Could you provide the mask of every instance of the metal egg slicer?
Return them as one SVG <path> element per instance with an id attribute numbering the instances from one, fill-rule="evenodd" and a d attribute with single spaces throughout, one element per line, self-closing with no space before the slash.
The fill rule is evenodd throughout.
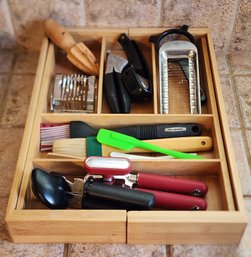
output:
<path id="1" fill-rule="evenodd" d="M 76 112 L 91 113 L 95 112 L 95 108 L 97 95 L 97 80 L 95 76 L 89 76 L 82 74 L 72 74 L 66 75 L 60 74 L 56 74 L 54 81 L 54 84 L 51 91 L 51 96 L 50 107 L 51 111 L 56 112 Z"/>

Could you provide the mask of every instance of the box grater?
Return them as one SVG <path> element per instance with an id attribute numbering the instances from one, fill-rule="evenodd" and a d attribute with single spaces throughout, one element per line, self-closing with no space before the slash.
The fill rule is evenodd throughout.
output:
<path id="1" fill-rule="evenodd" d="M 188 41 L 179 40 L 175 40 L 164 43 L 159 49 L 159 64 L 160 88 L 159 92 L 160 106 L 160 113 L 164 114 L 171 113 L 175 113 L 174 107 L 178 105 L 182 113 L 190 112 L 192 114 L 196 114 L 201 113 L 200 86 L 199 76 L 198 53 L 196 46 L 192 43 Z"/>

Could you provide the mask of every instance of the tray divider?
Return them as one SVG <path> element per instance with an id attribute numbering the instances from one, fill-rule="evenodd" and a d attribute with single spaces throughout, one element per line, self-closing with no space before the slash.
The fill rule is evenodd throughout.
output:
<path id="1" fill-rule="evenodd" d="M 103 86 L 104 68 L 106 56 L 106 38 L 104 35 L 102 38 L 101 52 L 100 55 L 100 68 L 99 72 L 98 89 L 98 94 L 97 99 L 98 97 L 97 104 L 97 114 L 100 114 L 102 111 L 102 106 L 103 90 Z"/>
<path id="2" fill-rule="evenodd" d="M 157 79 L 157 65 L 158 65 L 156 61 L 156 53 L 155 48 L 153 43 L 151 43 L 151 49 L 152 67 L 152 73 L 153 91 L 153 108 L 154 114 L 158 114 L 158 91 L 157 84 L 158 86 Z"/>
<path id="3" fill-rule="evenodd" d="M 216 103 L 212 77 L 210 64 L 209 60 L 207 43 L 205 37 L 201 37 L 202 43 L 202 53 L 204 57 L 205 67 L 205 76 L 208 83 L 208 91 L 210 98 L 211 105 L 213 117 L 214 129 L 214 135 L 215 135 L 214 139 L 217 142 L 219 158 L 221 159 L 222 169 L 222 173 L 224 186 L 224 190 L 226 197 L 226 206 L 228 210 L 235 210 L 234 198 L 233 197 L 231 185 L 229 176 L 227 163 L 226 160 L 226 156 L 224 146 L 222 140 L 221 128 L 220 127 L 218 112 Z"/>

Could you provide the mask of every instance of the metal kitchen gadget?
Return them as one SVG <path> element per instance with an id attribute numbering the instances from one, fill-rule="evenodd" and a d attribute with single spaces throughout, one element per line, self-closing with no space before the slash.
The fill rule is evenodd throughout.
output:
<path id="1" fill-rule="evenodd" d="M 58 74 L 55 77 L 54 84 L 51 91 L 51 95 L 50 108 L 52 112 L 67 113 L 91 113 L 95 112 L 95 108 L 97 99 L 97 80 L 95 76 L 89 76 L 81 74 L 72 74 L 68 75 Z"/>
<path id="2" fill-rule="evenodd" d="M 65 209 L 70 208 L 83 209 L 115 209 L 138 210 L 146 210 L 152 208 L 155 202 L 155 196 L 150 192 L 145 192 L 133 190 L 119 186 L 106 184 L 98 179 L 102 176 L 95 176 L 94 180 L 92 176 L 87 176 L 83 179 L 75 178 L 73 182 L 70 181 L 63 176 L 56 174 L 50 173 L 38 168 L 32 170 L 31 178 L 32 182 L 32 189 L 35 196 L 50 209 Z"/>
<path id="3" fill-rule="evenodd" d="M 132 172 L 132 165 L 129 159 L 125 158 L 117 157 L 106 157 L 92 156 L 85 159 L 84 164 L 84 168 L 90 176 L 100 175 L 105 181 L 110 182 L 121 179 L 124 180 L 123 185 L 130 188 L 139 187 L 158 190 L 161 191 L 165 191 L 182 194 L 197 196 L 204 196 L 207 192 L 208 189 L 206 184 L 203 182 L 166 176 L 157 174 L 140 172 Z"/>
<path id="4" fill-rule="evenodd" d="M 207 207 L 207 203 L 202 197 L 206 195 L 208 189 L 206 184 L 204 182 L 179 178 L 151 173 L 137 172 L 133 172 L 131 162 L 127 158 L 105 157 L 92 156 L 84 160 L 84 168 L 87 172 L 86 179 L 89 176 L 95 178 L 96 175 L 99 180 L 100 176 L 106 183 L 115 184 L 120 184 L 124 187 L 130 188 L 139 191 L 150 192 L 154 194 L 155 198 L 155 203 L 154 207 L 177 210 L 205 210 Z"/>
<path id="5" fill-rule="evenodd" d="M 202 198 L 207 192 L 207 185 L 203 182 L 191 180 L 173 178 L 173 177 L 140 172 L 136 173 L 131 171 L 132 167 L 131 162 L 125 158 L 97 157 L 89 157 L 84 162 L 84 168 L 87 173 L 83 178 L 74 178 L 73 183 L 60 174 L 50 173 L 38 168 L 33 169 L 31 176 L 33 193 L 39 200 L 49 208 L 54 209 L 65 209 L 69 208 L 86 209 L 114 209 L 137 210 L 146 210 L 154 208 L 159 208 L 171 210 L 205 210 L 207 207 L 207 202 Z"/>
<path id="6" fill-rule="evenodd" d="M 155 47 L 158 53 L 159 61 L 159 103 L 160 101 L 159 109 L 161 114 L 176 113 L 182 113 L 201 114 L 201 94 L 204 100 L 205 95 L 200 86 L 198 55 L 198 51 L 193 36 L 187 32 L 187 27 L 184 26 L 180 29 L 174 29 L 168 30 L 157 36 L 152 36 L 149 40 L 155 43 Z M 167 40 L 171 34 L 180 34 L 185 36 L 190 41 L 182 40 Z"/>

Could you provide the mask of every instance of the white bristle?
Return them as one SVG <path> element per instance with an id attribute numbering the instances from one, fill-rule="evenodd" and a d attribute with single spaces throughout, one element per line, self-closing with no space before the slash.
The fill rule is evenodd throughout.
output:
<path id="1" fill-rule="evenodd" d="M 84 138 L 73 138 L 69 139 L 63 139 L 55 140 L 53 144 L 52 151 L 53 153 L 58 154 L 74 156 L 82 158 L 86 156 L 86 139 Z"/>

